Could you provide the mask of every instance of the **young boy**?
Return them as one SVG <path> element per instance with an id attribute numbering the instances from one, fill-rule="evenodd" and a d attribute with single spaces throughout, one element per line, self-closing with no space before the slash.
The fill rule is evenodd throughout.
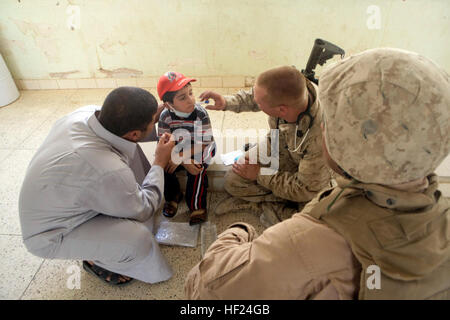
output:
<path id="1" fill-rule="evenodd" d="M 158 124 L 158 136 L 160 137 L 165 133 L 172 133 L 175 138 L 176 146 L 174 150 L 184 157 L 181 164 L 172 158 L 165 170 L 165 182 L 164 195 L 166 201 L 162 213 L 167 217 L 172 217 L 177 213 L 178 204 L 182 199 L 183 195 L 175 172 L 181 170 L 182 166 L 187 172 L 187 180 L 185 197 L 187 205 L 190 210 L 190 224 L 203 223 L 207 218 L 207 210 L 206 205 L 208 181 L 206 170 L 215 153 L 215 145 L 210 120 L 206 110 L 196 103 L 191 84 L 189 84 L 197 79 L 186 78 L 183 74 L 175 72 L 168 72 L 159 78 L 157 86 L 158 95 L 167 107 L 161 114 Z"/>

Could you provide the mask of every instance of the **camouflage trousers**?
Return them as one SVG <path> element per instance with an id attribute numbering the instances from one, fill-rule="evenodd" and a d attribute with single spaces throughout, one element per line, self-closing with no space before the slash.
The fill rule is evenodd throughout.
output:
<path id="1" fill-rule="evenodd" d="M 261 210 L 260 214 L 264 214 L 267 219 L 280 222 L 281 221 L 290 218 L 293 214 L 302 210 L 305 203 L 298 203 L 283 199 L 274 195 L 271 190 L 258 184 L 257 182 L 245 179 L 236 174 L 230 169 L 225 176 L 225 190 L 232 196 L 249 202 L 258 203 Z"/>

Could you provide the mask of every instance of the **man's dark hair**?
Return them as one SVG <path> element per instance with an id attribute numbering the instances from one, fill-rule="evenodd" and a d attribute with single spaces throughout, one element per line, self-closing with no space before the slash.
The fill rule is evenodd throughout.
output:
<path id="1" fill-rule="evenodd" d="M 120 137 L 131 131 L 136 130 L 145 131 L 148 125 L 152 120 L 157 110 L 158 105 L 154 96 L 149 92 L 143 89 L 135 87 L 120 87 L 110 92 L 104 101 L 98 119 L 104 128 L 116 135 Z"/>

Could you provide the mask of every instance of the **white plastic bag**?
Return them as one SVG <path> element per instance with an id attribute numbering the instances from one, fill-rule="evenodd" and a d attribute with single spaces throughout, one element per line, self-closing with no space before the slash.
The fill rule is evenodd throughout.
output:
<path id="1" fill-rule="evenodd" d="M 200 226 L 196 225 L 192 226 L 187 223 L 176 222 L 162 221 L 156 233 L 155 238 L 158 243 L 168 245 L 174 245 L 192 247 L 197 247 L 198 235 Z"/>

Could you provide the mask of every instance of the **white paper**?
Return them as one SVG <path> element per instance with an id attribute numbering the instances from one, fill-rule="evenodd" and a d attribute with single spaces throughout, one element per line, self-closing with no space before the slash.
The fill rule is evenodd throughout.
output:
<path id="1" fill-rule="evenodd" d="M 223 154 L 220 155 L 223 163 L 225 165 L 231 165 L 241 157 L 245 153 L 241 150 L 237 150 L 229 153 Z"/>

